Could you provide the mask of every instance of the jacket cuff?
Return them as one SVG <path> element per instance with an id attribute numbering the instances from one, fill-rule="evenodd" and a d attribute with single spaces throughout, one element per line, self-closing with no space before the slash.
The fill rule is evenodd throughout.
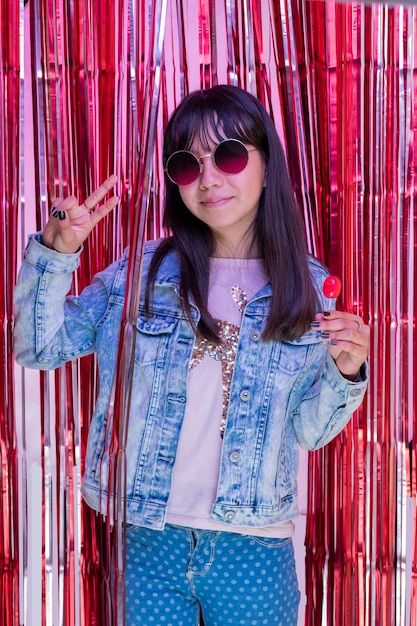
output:
<path id="1" fill-rule="evenodd" d="M 335 390 L 340 390 L 345 397 L 345 400 L 348 405 L 356 405 L 355 409 L 361 404 L 368 385 L 368 364 L 365 360 L 360 369 L 359 374 L 356 380 L 352 381 L 344 377 L 337 367 L 333 359 L 330 354 L 328 354 L 327 365 L 325 376 L 329 385 Z"/>
<path id="2" fill-rule="evenodd" d="M 80 260 L 80 255 L 83 249 L 82 245 L 76 252 L 71 254 L 61 253 L 42 244 L 42 232 L 30 234 L 28 244 L 24 253 L 24 259 L 31 264 L 52 273 L 73 272 L 78 268 Z"/>

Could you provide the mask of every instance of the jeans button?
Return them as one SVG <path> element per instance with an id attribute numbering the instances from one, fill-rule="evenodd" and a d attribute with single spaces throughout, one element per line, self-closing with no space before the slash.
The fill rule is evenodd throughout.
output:
<path id="1" fill-rule="evenodd" d="M 234 517 L 235 519 L 236 513 L 234 511 L 230 511 L 230 510 L 225 513 L 225 519 L 228 521 L 233 521 Z"/>

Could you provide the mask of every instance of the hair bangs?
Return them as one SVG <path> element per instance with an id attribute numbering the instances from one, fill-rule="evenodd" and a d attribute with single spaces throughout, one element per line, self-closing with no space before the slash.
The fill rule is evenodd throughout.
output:
<path id="1" fill-rule="evenodd" d="M 267 140 L 261 118 L 257 119 L 247 111 L 244 105 L 221 94 L 213 94 L 209 95 L 202 90 L 186 98 L 187 106 L 183 108 L 181 104 L 170 120 L 166 129 L 164 145 L 164 165 L 172 153 L 178 150 L 190 150 L 196 138 L 200 142 L 204 150 L 210 151 L 213 144 L 218 143 L 225 139 L 237 139 L 246 144 L 250 144 L 267 153 Z"/>

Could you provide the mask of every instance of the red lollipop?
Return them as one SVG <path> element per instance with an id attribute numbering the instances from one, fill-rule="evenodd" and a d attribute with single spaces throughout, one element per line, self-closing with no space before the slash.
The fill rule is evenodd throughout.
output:
<path id="1" fill-rule="evenodd" d="M 323 287 L 323 294 L 328 298 L 337 298 L 341 291 L 341 283 L 340 279 L 336 276 L 328 276 L 324 282 Z"/>

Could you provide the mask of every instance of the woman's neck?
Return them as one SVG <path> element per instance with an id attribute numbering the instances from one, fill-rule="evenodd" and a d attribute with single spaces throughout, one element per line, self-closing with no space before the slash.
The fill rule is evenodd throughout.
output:
<path id="1" fill-rule="evenodd" d="M 221 238 L 215 236 L 214 241 L 214 248 L 212 256 L 218 258 L 256 259 L 260 257 L 257 243 L 253 241 L 248 241 L 248 237 L 245 237 L 236 242 L 229 239 Z"/>

